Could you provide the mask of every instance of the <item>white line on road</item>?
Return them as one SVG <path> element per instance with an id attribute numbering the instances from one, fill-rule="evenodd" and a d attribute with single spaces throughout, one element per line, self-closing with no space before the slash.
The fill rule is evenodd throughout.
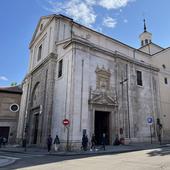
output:
<path id="1" fill-rule="evenodd" d="M 7 159 L 12 159 L 17 160 L 21 158 L 14 157 L 4 156 L 0 156 L 0 158 Z"/>

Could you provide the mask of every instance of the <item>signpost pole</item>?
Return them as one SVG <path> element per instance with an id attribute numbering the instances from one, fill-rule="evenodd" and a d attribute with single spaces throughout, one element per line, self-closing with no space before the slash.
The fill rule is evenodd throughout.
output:
<path id="1" fill-rule="evenodd" d="M 69 151 L 69 131 L 70 121 L 68 119 L 64 119 L 63 121 L 63 125 L 66 127 L 67 131 L 67 138 L 66 147 L 66 151 Z"/>
<path id="2" fill-rule="evenodd" d="M 151 143 L 152 145 L 152 128 L 150 124 L 150 131 Z"/>
<path id="3" fill-rule="evenodd" d="M 69 126 L 66 127 L 67 131 L 67 145 L 66 148 L 68 152 L 69 150 Z"/>
<path id="4" fill-rule="evenodd" d="M 147 118 L 147 122 L 150 127 L 150 131 L 151 143 L 152 145 L 152 131 L 153 117 L 152 116 L 148 116 Z"/>

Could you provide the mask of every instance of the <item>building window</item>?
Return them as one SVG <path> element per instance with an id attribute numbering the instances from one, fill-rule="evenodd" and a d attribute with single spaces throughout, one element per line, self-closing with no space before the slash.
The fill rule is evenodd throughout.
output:
<path id="1" fill-rule="evenodd" d="M 142 39 L 141 44 L 141 46 L 144 46 L 144 43 Z"/>
<path id="2" fill-rule="evenodd" d="M 166 78 L 164 78 L 164 83 L 167 84 L 168 84 L 168 79 Z"/>
<path id="3" fill-rule="evenodd" d="M 40 45 L 38 49 L 38 56 L 37 60 L 38 62 L 41 58 L 42 52 L 42 45 Z"/>
<path id="4" fill-rule="evenodd" d="M 145 44 L 148 44 L 148 39 L 145 39 Z"/>
<path id="5" fill-rule="evenodd" d="M 63 60 L 60 60 L 58 64 L 58 78 L 62 76 L 63 63 Z"/>
<path id="6" fill-rule="evenodd" d="M 137 77 L 137 85 L 142 86 L 143 85 L 142 82 L 142 72 L 140 71 L 136 71 Z"/>

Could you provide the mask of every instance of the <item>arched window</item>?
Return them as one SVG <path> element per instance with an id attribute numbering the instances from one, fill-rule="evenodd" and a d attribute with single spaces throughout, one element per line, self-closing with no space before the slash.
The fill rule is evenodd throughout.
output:
<path id="1" fill-rule="evenodd" d="M 145 44 L 148 44 L 148 39 L 145 39 Z"/>
<path id="2" fill-rule="evenodd" d="M 32 92 L 31 103 L 31 107 L 36 107 L 38 105 L 39 99 L 39 82 L 37 82 L 34 87 Z"/>

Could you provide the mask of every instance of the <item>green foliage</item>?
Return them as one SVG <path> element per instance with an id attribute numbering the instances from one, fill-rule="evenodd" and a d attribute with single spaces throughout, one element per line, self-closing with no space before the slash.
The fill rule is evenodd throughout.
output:
<path id="1" fill-rule="evenodd" d="M 17 84 L 17 82 L 13 82 L 12 81 L 11 86 L 16 86 Z"/>

